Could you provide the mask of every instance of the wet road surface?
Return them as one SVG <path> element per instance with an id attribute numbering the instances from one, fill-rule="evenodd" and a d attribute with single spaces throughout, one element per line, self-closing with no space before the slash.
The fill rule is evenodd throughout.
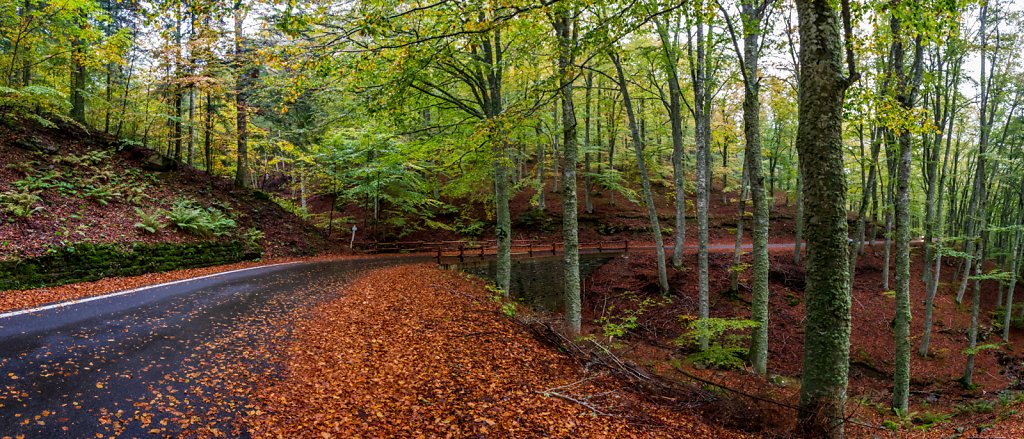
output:
<path id="1" fill-rule="evenodd" d="M 367 269 L 393 264 L 424 261 L 430 258 L 394 258 L 300 263 L 261 267 L 144 289 L 128 294 L 13 316 L 0 318 L 0 437 L 61 438 L 176 436 L 197 423 L 232 436 L 228 423 L 238 405 L 195 393 L 196 383 L 216 394 L 221 383 L 207 375 L 206 371 L 252 349 L 254 345 L 272 345 L 288 332 L 281 330 L 295 314 L 338 295 L 346 282 Z M 252 361 L 246 366 L 259 373 L 274 374 L 270 361 Z M 202 419 L 205 407 L 212 413 L 225 413 L 223 418 Z"/>

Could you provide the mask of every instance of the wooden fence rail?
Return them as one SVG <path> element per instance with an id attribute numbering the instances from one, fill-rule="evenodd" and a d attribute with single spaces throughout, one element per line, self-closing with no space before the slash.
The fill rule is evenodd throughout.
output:
<path id="1" fill-rule="evenodd" d="M 440 265 L 446 261 L 463 263 L 468 259 L 482 259 L 497 255 L 497 242 L 493 240 L 481 240 L 479 241 L 413 241 L 382 243 L 374 243 L 361 247 L 360 251 L 368 253 L 433 253 L 437 261 Z M 560 242 L 543 243 L 538 240 L 512 240 L 511 245 L 511 256 L 516 257 L 535 257 L 556 255 L 564 252 L 564 243 Z M 588 242 L 578 244 L 580 253 L 629 252 L 631 243 L 627 240 Z"/>

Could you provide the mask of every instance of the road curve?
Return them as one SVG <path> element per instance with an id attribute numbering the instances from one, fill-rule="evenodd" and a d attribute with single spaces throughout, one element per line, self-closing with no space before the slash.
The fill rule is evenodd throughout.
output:
<path id="1" fill-rule="evenodd" d="M 231 349 L 244 349 L 247 343 L 266 343 L 267 322 L 286 321 L 293 311 L 305 309 L 337 295 L 345 282 L 367 269 L 401 263 L 428 261 L 429 257 L 399 257 L 382 259 L 344 260 L 276 265 L 226 273 L 177 283 L 144 288 L 125 294 L 0 318 L 0 437 L 23 435 L 28 438 L 90 438 L 99 436 L 142 437 L 159 426 L 163 436 L 176 436 L 174 419 L 151 419 L 144 423 L 126 421 L 158 391 L 194 405 L 202 402 L 188 400 L 188 386 L 165 379 L 187 364 L 203 364 L 207 357 L 222 359 L 232 355 Z M 225 337 L 235 337 L 229 345 L 213 343 Z"/>

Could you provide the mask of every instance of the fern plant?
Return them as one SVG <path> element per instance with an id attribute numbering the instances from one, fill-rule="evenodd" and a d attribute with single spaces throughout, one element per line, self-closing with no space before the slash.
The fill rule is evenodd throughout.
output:
<path id="1" fill-rule="evenodd" d="M 13 191 L 0 194 L 0 207 L 2 207 L 4 212 L 18 218 L 27 218 L 39 211 L 43 210 L 43 206 L 36 206 L 42 199 L 35 192 L 27 191 Z"/>
<path id="2" fill-rule="evenodd" d="M 94 200 L 101 205 L 104 206 L 108 205 L 113 198 L 121 196 L 121 194 L 113 191 L 115 190 L 108 185 L 99 185 L 101 186 L 91 187 L 86 189 L 83 194 L 86 197 Z"/>
<path id="3" fill-rule="evenodd" d="M 171 209 L 167 212 L 166 216 L 177 228 L 194 235 L 207 238 L 215 236 L 225 236 L 230 234 L 237 226 L 236 222 L 221 211 L 212 207 L 204 209 L 194 201 L 186 198 L 175 201 Z"/>
<path id="4" fill-rule="evenodd" d="M 141 209 L 136 207 L 135 211 L 138 216 L 140 221 L 133 226 L 137 228 L 152 234 L 156 233 L 165 226 L 162 220 L 162 215 L 158 210 L 151 213 L 148 213 Z"/>

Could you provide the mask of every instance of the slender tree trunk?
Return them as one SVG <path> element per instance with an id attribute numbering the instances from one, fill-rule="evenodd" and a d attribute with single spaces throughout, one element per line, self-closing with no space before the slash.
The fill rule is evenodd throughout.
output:
<path id="1" fill-rule="evenodd" d="M 85 44 L 83 40 L 77 37 L 72 40 L 73 51 L 72 56 L 72 61 L 70 65 L 71 71 L 70 97 L 71 109 L 71 118 L 82 125 L 86 125 L 86 104 L 84 91 L 87 85 L 87 70 L 83 59 L 86 55 L 85 50 Z"/>
<path id="2" fill-rule="evenodd" d="M 930 281 L 926 284 L 927 290 L 925 304 L 924 329 L 921 343 L 918 354 L 923 357 L 928 355 L 933 322 L 934 304 L 941 273 L 942 252 L 933 250 L 934 263 Z M 941 242 L 944 231 L 943 201 L 945 190 L 946 169 L 948 164 L 951 142 L 951 134 L 946 140 L 946 144 L 942 167 L 937 185 L 939 190 L 935 208 L 935 219 L 939 222 L 935 228 L 937 240 Z M 955 117 L 955 113 L 949 119 L 950 135 Z"/>
<path id="3" fill-rule="evenodd" d="M 537 159 L 536 172 L 537 182 L 536 186 L 538 209 L 542 211 L 546 209 L 545 193 L 546 193 L 544 178 L 545 168 L 545 151 L 544 142 L 538 140 L 537 145 Z M 536 127 L 536 132 L 539 138 L 541 135 L 541 131 L 540 126 Z"/>
<path id="4" fill-rule="evenodd" d="M 706 56 L 706 41 L 704 36 L 705 26 L 703 14 L 696 14 L 696 38 L 690 38 L 689 47 L 692 54 L 695 39 L 696 57 L 691 56 L 691 76 L 694 93 L 693 115 L 695 120 L 696 154 L 696 212 L 698 227 L 698 316 L 702 320 L 709 318 L 708 227 L 708 207 L 711 184 L 710 121 L 710 105 L 711 97 L 707 87 L 709 68 Z M 702 351 L 707 349 L 708 342 L 707 338 L 700 338 L 699 344 Z"/>
<path id="5" fill-rule="evenodd" d="M 1012 232 L 1013 238 L 1013 242 L 1011 263 L 1009 264 L 1010 278 L 1007 291 L 1005 310 L 1003 317 L 1002 337 L 1004 342 L 1009 343 L 1009 334 L 1011 325 L 1013 306 L 1014 294 L 1018 276 L 1018 271 L 1020 267 L 1020 246 L 1021 234 L 1020 229 L 1023 223 L 1021 218 L 1024 213 L 1024 203 L 1018 203 L 1018 218 L 1016 222 L 1016 229 Z"/>
<path id="6" fill-rule="evenodd" d="M 204 163 L 207 174 L 213 175 L 213 160 L 212 141 L 213 127 L 212 118 L 213 112 L 212 97 L 212 93 L 208 91 L 206 94 L 206 103 L 204 131 Z"/>
<path id="7" fill-rule="evenodd" d="M 978 155 L 976 160 L 975 187 L 978 209 L 971 211 L 977 217 L 974 238 L 977 243 L 974 286 L 971 314 L 971 326 L 969 332 L 969 341 L 968 352 L 963 381 L 964 386 L 973 386 L 973 373 L 977 344 L 981 290 L 979 277 L 982 273 L 982 265 L 985 252 L 986 222 L 987 218 L 986 205 L 986 154 L 992 122 L 989 111 L 992 104 L 989 100 L 989 92 L 986 69 L 987 55 L 987 33 L 988 3 L 982 3 L 979 15 L 980 25 L 979 35 L 980 39 L 980 102 Z"/>
<path id="8" fill-rule="evenodd" d="M 673 180 L 675 195 L 675 225 L 672 255 L 672 265 L 677 268 L 682 267 L 686 227 L 685 208 L 685 179 L 683 163 L 684 149 L 683 140 L 681 100 L 681 88 L 679 83 L 678 62 L 678 47 L 669 35 L 668 29 L 667 18 L 663 21 L 656 21 L 657 28 L 664 54 L 665 68 L 668 75 L 669 105 L 669 113 L 672 143 L 673 148 L 671 160 L 673 169 Z"/>
<path id="9" fill-rule="evenodd" d="M 244 18 L 241 6 L 236 6 L 234 13 L 234 34 L 235 44 L 234 48 L 236 75 L 235 93 L 237 112 L 236 122 L 237 140 L 237 162 L 235 178 L 235 185 L 242 187 L 250 187 L 250 179 L 248 161 L 247 124 L 248 120 L 247 85 L 249 74 L 249 69 L 245 64 L 243 57 L 243 42 L 244 38 L 242 25 Z"/>
<path id="10" fill-rule="evenodd" d="M 586 77 L 585 102 L 584 153 L 584 178 L 585 212 L 591 215 L 594 211 L 592 197 L 592 186 L 590 174 L 591 172 L 591 152 L 590 154 L 591 141 L 590 137 L 591 131 L 591 97 L 593 85 L 593 72 L 589 72 Z"/>
<path id="11" fill-rule="evenodd" d="M 794 239 L 794 264 L 801 264 L 801 256 L 802 252 L 801 248 L 803 239 L 804 211 L 803 186 L 803 180 L 802 173 L 798 167 L 797 176 L 795 201 L 796 209 Z"/>
<path id="12" fill-rule="evenodd" d="M 644 196 L 654 238 L 659 280 L 659 287 L 662 294 L 668 294 L 669 288 L 663 241 L 654 199 L 646 166 L 643 153 L 643 146 L 629 94 L 626 80 L 619 57 L 616 53 L 612 52 L 610 57 L 616 69 L 619 89 L 628 118 L 630 130 L 642 184 Z"/>
<path id="13" fill-rule="evenodd" d="M 899 135 L 899 157 L 895 215 L 896 252 L 895 259 L 896 276 L 895 303 L 896 307 L 893 328 L 895 344 L 893 408 L 906 413 L 909 404 L 910 364 L 911 351 L 910 334 L 911 313 L 910 300 L 910 215 L 909 211 L 910 197 L 910 174 L 912 167 L 912 141 L 909 129 L 903 128 Z M 919 35 L 914 41 L 914 57 L 909 76 L 904 71 L 904 52 L 900 20 L 894 16 L 890 21 L 890 26 L 895 37 L 893 43 L 893 61 L 899 83 L 896 100 L 905 111 L 911 111 L 915 103 L 920 81 L 923 59 L 923 46 Z"/>
<path id="14" fill-rule="evenodd" d="M 195 102 L 195 91 L 194 87 L 190 86 L 189 91 L 189 101 L 188 116 L 189 120 L 188 124 L 187 155 L 187 162 L 189 166 L 193 166 L 194 158 L 195 134 L 195 113 L 196 109 Z"/>
<path id="15" fill-rule="evenodd" d="M 573 51 L 576 38 L 569 11 L 565 10 L 566 5 L 558 5 L 554 25 L 558 40 L 558 68 L 560 92 L 562 103 L 563 151 L 564 159 L 562 186 L 563 215 L 565 319 L 571 333 L 579 334 L 581 326 L 581 311 L 578 226 L 577 215 L 577 180 L 576 171 L 578 154 L 577 149 L 577 120 L 575 116 L 573 96 L 572 70 L 574 62 Z"/>

